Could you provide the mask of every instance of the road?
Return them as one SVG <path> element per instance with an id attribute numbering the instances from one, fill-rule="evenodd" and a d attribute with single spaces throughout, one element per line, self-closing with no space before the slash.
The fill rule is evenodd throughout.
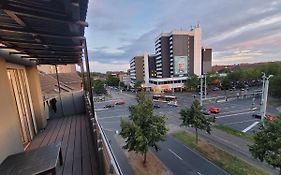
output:
<path id="1" fill-rule="evenodd" d="M 113 99 L 108 101 L 103 102 L 99 102 L 95 104 L 95 108 L 97 112 L 97 116 L 99 121 L 107 136 L 111 143 L 112 148 L 120 166 L 124 174 L 131 175 L 133 171 L 128 162 L 127 158 L 115 139 L 115 135 L 120 129 L 120 118 L 128 118 L 129 113 L 128 110 L 128 106 L 136 103 L 135 96 L 131 94 L 120 93 L 112 91 L 112 95 Z M 199 155 L 175 140 L 172 137 L 168 136 L 166 141 L 160 143 L 161 150 L 155 154 L 164 164 L 167 167 L 176 175 L 188 174 L 193 175 L 208 174 L 227 174 L 225 171 L 219 168 Z M 161 108 L 155 110 L 155 114 L 161 114 L 178 113 L 181 108 L 175 107 L 168 107 L 167 104 L 163 104 L 159 103 Z M 104 109 L 103 107 L 107 104 L 113 104 L 120 100 L 125 100 L 125 105 L 116 106 L 110 109 Z"/>
<path id="2" fill-rule="evenodd" d="M 176 140 L 170 136 L 168 136 L 166 141 L 159 144 L 161 148 L 161 150 L 157 152 L 153 151 L 158 158 L 159 159 L 176 175 L 224 175 L 229 174 L 209 161 L 193 151 L 189 148 L 180 143 Z"/>

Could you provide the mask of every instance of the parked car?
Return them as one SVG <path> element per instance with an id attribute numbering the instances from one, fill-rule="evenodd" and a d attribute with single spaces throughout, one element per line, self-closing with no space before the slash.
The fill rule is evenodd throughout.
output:
<path id="1" fill-rule="evenodd" d="M 116 105 L 122 105 L 126 103 L 123 101 L 119 101 L 114 104 Z"/>
<path id="2" fill-rule="evenodd" d="M 114 106 L 114 104 L 108 104 L 103 107 L 105 108 L 113 108 Z"/>
<path id="3" fill-rule="evenodd" d="M 266 114 L 265 117 L 266 120 L 271 121 L 275 120 L 277 117 L 278 116 L 274 116 L 270 114 Z M 256 112 L 258 113 L 253 113 L 252 116 L 256 118 L 261 119 L 262 115 L 260 112 Z"/>
<path id="4" fill-rule="evenodd" d="M 160 108 L 160 105 L 156 104 L 154 104 L 153 107 L 157 109 Z"/>
<path id="5" fill-rule="evenodd" d="M 218 114 L 220 111 L 220 109 L 216 107 L 211 107 L 207 110 L 211 113 Z"/>

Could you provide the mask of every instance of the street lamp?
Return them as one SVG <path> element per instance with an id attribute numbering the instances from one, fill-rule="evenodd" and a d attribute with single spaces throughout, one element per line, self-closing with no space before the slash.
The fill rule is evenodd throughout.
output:
<path id="1" fill-rule="evenodd" d="M 265 80 L 266 76 L 264 72 L 262 72 L 263 76 L 262 77 L 263 82 L 262 86 L 262 90 L 261 103 L 260 105 L 263 105 L 264 97 L 264 92 L 265 84 Z M 261 107 L 261 111 L 262 113 L 262 109 Z"/>
<path id="2" fill-rule="evenodd" d="M 204 99 L 206 99 L 207 91 L 207 83 L 206 79 L 207 81 L 207 77 L 206 73 L 204 73 L 205 81 L 204 79 L 205 83 L 205 87 L 203 88 L 205 88 L 204 92 L 205 90 Z"/>
<path id="3" fill-rule="evenodd" d="M 203 75 L 200 75 L 200 106 L 203 106 L 203 101 L 202 103 L 203 99 Z"/>
<path id="4" fill-rule="evenodd" d="M 264 74 L 265 84 L 264 82 L 263 97 L 262 111 L 261 115 L 262 113 L 261 120 L 261 121 L 264 126 L 264 119 L 266 114 L 267 100 L 268 96 L 269 80 L 272 76 L 273 78 L 273 75 L 269 75 L 267 78 Z"/>

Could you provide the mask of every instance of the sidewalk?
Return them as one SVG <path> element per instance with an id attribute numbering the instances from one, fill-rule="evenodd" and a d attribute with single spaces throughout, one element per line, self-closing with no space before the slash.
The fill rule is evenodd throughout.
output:
<path id="1" fill-rule="evenodd" d="M 270 174 L 275 175 L 279 174 L 278 170 L 265 163 L 263 163 L 256 159 L 254 159 L 249 151 L 249 149 L 248 145 L 249 145 L 253 144 L 250 142 L 235 136 L 229 134 L 217 129 L 213 128 L 212 127 L 211 135 L 205 132 L 199 131 L 199 138 L 203 139 L 202 138 L 211 144 L 239 158 L 256 167 L 261 169 Z M 177 126 L 172 126 L 171 123 L 168 127 L 173 131 L 178 130 L 185 130 L 188 132 L 194 133 L 195 132 L 193 128 L 181 128 Z"/>

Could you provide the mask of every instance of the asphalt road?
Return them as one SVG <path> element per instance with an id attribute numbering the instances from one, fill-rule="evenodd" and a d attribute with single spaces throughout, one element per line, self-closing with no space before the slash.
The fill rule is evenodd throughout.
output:
<path id="1" fill-rule="evenodd" d="M 168 136 L 166 141 L 164 142 L 159 143 L 161 150 L 157 152 L 153 151 L 158 158 L 159 159 L 176 175 L 224 175 L 229 174 L 209 161 L 193 151 L 170 136 Z"/>
<path id="2" fill-rule="evenodd" d="M 136 103 L 134 94 L 119 93 L 115 91 L 111 91 L 113 99 L 108 101 L 95 103 L 95 107 L 97 114 L 98 119 L 111 143 L 112 148 L 120 166 L 124 174 L 132 175 L 132 169 L 130 166 L 124 153 L 118 144 L 114 137 L 120 130 L 120 118 L 128 118 L 129 113 L 128 110 L 128 106 Z M 160 143 L 161 148 L 160 152 L 156 153 L 157 157 L 176 175 L 189 174 L 197 175 L 204 174 L 227 174 L 221 169 L 217 167 L 210 162 L 200 156 L 172 138 L 173 137 L 168 136 L 167 141 Z M 159 109 L 155 109 L 155 114 L 165 115 L 168 117 L 172 116 L 169 114 L 178 114 L 181 108 L 179 107 L 171 107 L 166 104 L 158 103 L 161 107 Z M 115 106 L 114 108 L 106 109 L 102 108 L 107 104 L 112 104 L 121 100 L 125 101 L 125 105 Z"/>

